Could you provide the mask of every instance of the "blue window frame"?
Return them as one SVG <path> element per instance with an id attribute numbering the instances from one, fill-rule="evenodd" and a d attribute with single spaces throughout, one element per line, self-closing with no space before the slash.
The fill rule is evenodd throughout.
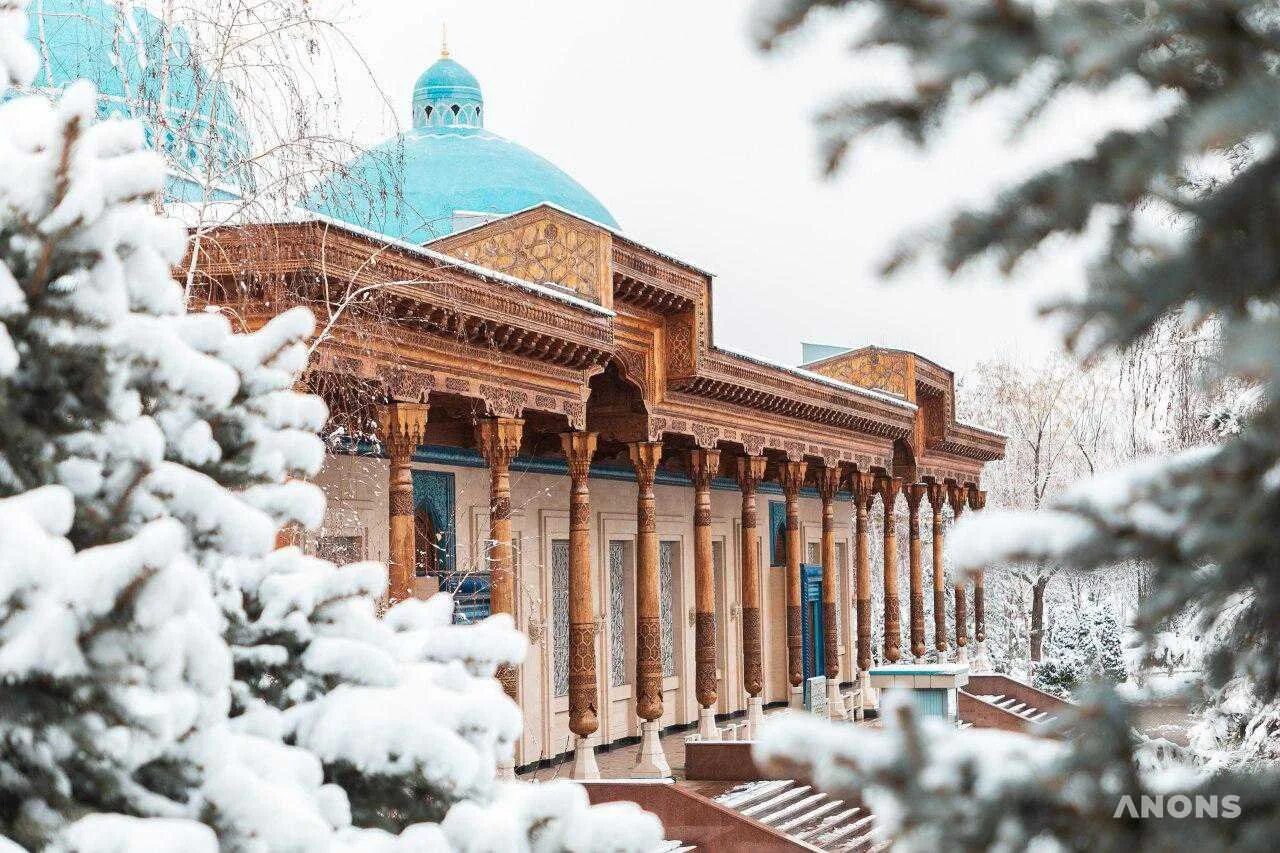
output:
<path id="1" fill-rule="evenodd" d="M 769 538 L 769 557 L 771 566 L 785 566 L 786 506 L 784 501 L 769 501 L 768 508 Z"/>

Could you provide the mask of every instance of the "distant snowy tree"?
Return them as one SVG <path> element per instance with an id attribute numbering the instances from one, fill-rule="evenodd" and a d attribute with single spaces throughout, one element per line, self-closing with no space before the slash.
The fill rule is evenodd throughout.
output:
<path id="1" fill-rule="evenodd" d="M 520 727 L 519 711 L 492 677 L 497 663 L 519 661 L 526 643 L 504 616 L 473 627 L 451 625 L 449 599 L 404 603 L 376 618 L 386 569 L 370 564 L 339 568 L 291 549 L 274 550 L 276 531 L 285 524 L 315 525 L 324 511 L 320 491 L 302 481 L 322 462 L 323 403 L 293 392 L 314 324 L 305 309 L 286 312 L 251 334 L 235 334 L 219 313 L 188 314 L 171 270 L 186 251 L 185 229 L 156 215 L 153 200 L 165 180 L 163 165 L 132 121 L 93 122 L 97 98 L 90 84 L 77 82 L 54 104 L 40 96 L 17 97 L 0 106 L 0 680 L 0 835 L 26 848 L 75 851 L 350 850 L 647 850 L 662 837 L 657 820 L 629 804 L 591 808 L 581 786 L 498 784 L 495 763 L 509 756 Z M 22 84 L 35 66 L 19 1 L 0 0 L 0 78 Z"/>
<path id="2" fill-rule="evenodd" d="M 1124 657 L 1120 627 L 1114 613 L 1108 608 L 1096 603 L 1087 613 L 1092 626 L 1093 639 L 1097 657 L 1095 676 L 1112 684 L 1125 683 L 1128 679 L 1128 672 Z"/>
<path id="3" fill-rule="evenodd" d="M 1013 126 L 1027 134 L 1064 93 L 1074 94 L 1077 121 L 1088 120 L 1092 93 L 1138 92 L 1153 109 L 1142 115 L 1102 116 L 1096 143 L 1026 172 L 982 207 L 953 214 L 935 241 L 914 240 L 885 265 L 890 271 L 934 248 L 950 271 L 982 259 L 1008 270 L 1063 241 L 1090 232 L 1104 243 L 1089 267 L 1088 286 L 1055 306 L 1068 323 L 1068 344 L 1090 354 L 1132 346 L 1173 313 L 1213 318 L 1220 369 L 1262 387 L 1263 404 L 1240 420 L 1238 433 L 1218 443 L 1140 462 L 1053 495 L 1044 511 L 1025 514 L 977 513 L 961 523 L 951 541 L 959 564 L 975 567 L 1015 563 L 1059 565 L 1077 571 L 1143 564 L 1147 589 L 1134 625 L 1147 642 L 1175 615 L 1191 610 L 1204 621 L 1233 603 L 1240 608 L 1220 644 L 1208 650 L 1206 679 L 1211 690 L 1246 676 L 1251 698 L 1265 708 L 1280 697 L 1280 589 L 1274 574 L 1280 562 L 1280 477 L 1280 309 L 1280 194 L 1279 18 L 1273 0 L 1064 0 L 1054 3 L 1012 3 L 993 0 L 772 0 L 761 5 L 760 40 L 767 47 L 827 9 L 856 9 L 865 14 L 820 18 L 855 28 L 854 49 L 892 55 L 903 79 L 843 98 L 823 116 L 827 164 L 836 169 L 854 140 L 870 132 L 897 133 L 921 145 L 934 140 L 974 103 L 999 99 L 1014 110 Z M 1106 685 L 1078 694 L 1081 707 L 1061 720 L 1079 734 L 1059 750 L 1025 750 L 922 725 L 907 707 L 898 728 L 873 745 L 874 733 L 800 731 L 805 721 L 782 727 L 760 747 L 761 758 L 786 763 L 825 786 L 879 797 L 892 835 L 927 849 L 1268 850 L 1280 828 L 1280 777 L 1273 766 L 1176 774 L 1137 761 L 1127 705 Z M 1116 819 L 1120 798 L 1151 794 L 1235 795 L 1241 812 L 1234 820 Z"/>

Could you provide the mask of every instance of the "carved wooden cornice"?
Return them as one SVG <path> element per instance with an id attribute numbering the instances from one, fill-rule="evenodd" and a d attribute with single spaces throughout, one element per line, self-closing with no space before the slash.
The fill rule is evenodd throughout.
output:
<path id="1" fill-rule="evenodd" d="M 840 390 L 822 382 L 768 367 L 721 350 L 712 350 L 699 362 L 695 376 L 670 378 L 668 387 L 685 393 L 744 406 L 766 412 L 889 438 L 904 438 L 911 434 L 914 422 L 914 410 L 878 399 L 872 395 L 861 396 L 853 392 Z"/>
<path id="2" fill-rule="evenodd" d="M 374 287 L 371 297 L 383 303 L 379 321 L 410 331 L 416 330 L 555 365 L 581 370 L 604 365 L 612 356 L 615 348 L 610 314 L 548 292 L 545 288 L 520 285 L 501 275 L 487 275 L 473 267 L 462 268 L 444 256 L 384 242 L 330 224 L 305 222 L 222 229 L 202 238 L 218 246 L 199 267 L 202 278 L 244 281 L 247 271 L 265 278 L 287 271 L 286 301 L 290 290 L 297 302 L 324 300 L 323 277 L 359 287 Z"/>
<path id="3" fill-rule="evenodd" d="M 661 314 L 679 314 L 691 311 L 706 290 L 706 277 L 700 277 L 653 253 L 624 245 L 619 245 L 622 241 L 615 239 L 612 249 L 613 282 L 615 303 L 624 302 L 646 310 Z"/>

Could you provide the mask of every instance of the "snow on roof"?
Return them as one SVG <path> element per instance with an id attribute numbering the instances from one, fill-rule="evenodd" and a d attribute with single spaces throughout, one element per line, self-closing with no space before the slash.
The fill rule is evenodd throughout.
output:
<path id="1" fill-rule="evenodd" d="M 916 405 L 898 396 L 837 380 L 822 374 L 755 356 L 716 346 L 715 349 L 730 355 L 766 367 L 776 369 L 838 389 L 874 399 L 913 412 L 917 409 Z"/>
<path id="2" fill-rule="evenodd" d="M 399 239 L 312 211 L 303 211 L 292 221 L 303 222 L 313 221 L 382 243 L 421 257 L 463 270 L 490 280 L 499 281 L 554 300 L 603 316 L 612 317 L 616 316 L 615 312 L 589 301 L 565 292 L 557 286 L 548 284 L 539 284 L 461 260 L 453 256 Z"/>
<path id="3" fill-rule="evenodd" d="M 540 202 L 507 214 L 493 214 L 491 219 L 461 228 L 431 242 L 439 242 L 489 225 L 498 221 L 523 214 L 541 207 L 546 207 L 598 227 L 614 236 L 631 244 L 641 246 L 653 254 L 691 270 L 710 277 L 716 277 L 714 274 L 684 260 L 660 251 L 625 234 L 619 229 L 549 201 Z"/>
<path id="4" fill-rule="evenodd" d="M 964 422 L 957 420 L 955 425 L 978 431 L 996 437 L 1003 439 L 1007 439 L 1008 435 L 988 427 L 968 422 Z"/>

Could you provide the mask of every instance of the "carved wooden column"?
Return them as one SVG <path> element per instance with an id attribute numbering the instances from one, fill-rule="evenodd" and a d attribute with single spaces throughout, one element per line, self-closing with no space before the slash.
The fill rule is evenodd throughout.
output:
<path id="1" fill-rule="evenodd" d="M 659 549 L 656 528 L 656 508 L 653 487 L 662 452 L 662 442 L 638 442 L 628 445 L 637 480 L 637 526 L 635 575 L 636 587 L 636 677 L 635 688 L 637 714 L 642 720 L 642 739 L 633 775 L 649 777 L 665 777 L 670 775 L 670 768 L 660 743 L 659 730 L 663 707 L 662 682 Z"/>
<path id="2" fill-rule="evenodd" d="M 884 511 L 883 542 L 884 567 L 883 572 L 884 602 L 884 654 L 887 662 L 897 662 L 901 657 L 901 638 L 896 531 L 894 521 L 894 512 L 901 485 L 900 479 L 882 475 L 877 481 L 877 490 L 881 497 Z"/>
<path id="3" fill-rule="evenodd" d="M 390 458 L 389 491 L 389 575 L 388 600 L 393 602 L 410 598 L 414 572 L 415 550 L 415 534 L 412 478 L 410 465 L 413 452 L 423 441 L 429 406 L 425 403 L 392 402 L 380 406 L 378 414 L 382 433 L 382 440 Z"/>
<path id="4" fill-rule="evenodd" d="M 955 612 L 955 635 L 956 645 L 955 660 L 960 663 L 968 663 L 967 636 L 967 613 L 966 594 L 963 573 L 958 571 L 954 580 Z M 948 484 L 948 499 L 953 511 L 954 519 L 958 521 L 966 505 L 968 492 L 964 486 Z"/>
<path id="5" fill-rule="evenodd" d="M 568 596 L 569 702 L 569 728 L 576 737 L 572 779 L 600 779 L 600 774 L 589 738 L 598 730 L 598 686 L 595 648 L 596 618 L 592 586 L 589 535 L 591 515 L 588 479 L 590 466 L 597 445 L 597 434 L 590 432 L 570 432 L 560 434 L 571 483 L 570 504 Z"/>
<path id="6" fill-rule="evenodd" d="M 786 617 L 788 660 L 788 679 L 791 687 L 790 704 L 793 708 L 803 707 L 803 645 L 801 615 L 801 591 L 800 570 L 803 546 L 799 516 L 798 497 L 807 472 L 807 464 L 803 461 L 787 461 L 779 464 L 778 477 L 784 493 L 786 509 L 786 535 L 785 539 L 786 557 Z"/>
<path id="7" fill-rule="evenodd" d="M 974 572 L 973 606 L 975 651 L 972 667 L 973 672 L 979 674 L 988 674 L 994 671 L 987 649 L 985 630 L 985 572 L 980 569 Z M 968 507 L 975 512 L 984 510 L 987 492 L 971 487 L 968 492 Z"/>
<path id="8" fill-rule="evenodd" d="M 921 553 L 920 522 L 920 505 L 925 493 L 925 485 L 918 483 L 907 485 L 904 492 L 909 511 L 909 573 L 910 595 L 910 636 L 912 656 L 918 661 L 923 658 L 927 650 L 924 622 L 924 600 Z"/>
<path id="9" fill-rule="evenodd" d="M 510 464 L 518 451 L 522 436 L 523 420 L 511 418 L 495 417 L 482 419 L 476 424 L 475 433 L 477 447 L 489 466 L 490 476 L 490 533 L 488 557 L 490 576 L 490 613 L 506 613 L 515 616 L 515 590 L 513 562 L 510 487 Z M 504 664 L 498 668 L 497 676 L 507 693 L 514 701 L 517 697 L 517 676 L 514 668 Z"/>
<path id="10" fill-rule="evenodd" d="M 748 740 L 753 738 L 757 728 L 763 721 L 763 674 L 761 656 L 760 581 L 759 572 L 759 541 L 757 529 L 757 509 L 756 488 L 764 476 L 767 459 L 762 456 L 743 455 L 737 459 L 737 479 L 742 495 L 741 524 L 741 588 L 743 667 L 744 688 L 748 696 Z"/>
<path id="11" fill-rule="evenodd" d="M 927 493 L 931 509 L 932 523 L 933 610 L 935 637 L 935 648 L 939 654 L 939 660 L 948 649 L 945 608 L 945 567 L 943 553 L 944 542 L 943 519 L 942 514 L 947 495 L 945 484 L 932 482 L 927 485 Z"/>
<path id="12" fill-rule="evenodd" d="M 840 646 L 837 625 L 837 602 L 839 578 L 836 562 L 834 499 L 841 483 L 841 472 L 838 466 L 826 466 L 818 471 L 816 479 L 822 510 L 821 554 L 823 573 L 822 606 L 824 629 L 824 674 L 827 680 L 829 718 L 843 720 L 846 716 L 842 694 L 840 690 Z"/>
<path id="13" fill-rule="evenodd" d="M 714 706 L 717 700 L 717 644 L 715 614 L 715 587 L 713 554 L 711 534 L 711 481 L 719 471 L 720 451 L 699 449 L 691 453 L 690 472 L 695 492 L 694 525 L 695 653 L 696 697 L 700 707 L 698 733 L 703 740 L 718 740 L 720 735 L 716 724 Z"/>
<path id="14" fill-rule="evenodd" d="M 855 514 L 856 572 L 855 578 L 857 605 L 857 664 L 859 679 L 859 704 L 864 708 L 870 704 L 869 670 L 872 665 L 872 649 L 871 574 L 869 550 L 869 515 L 875 496 L 875 476 L 869 473 L 861 472 L 854 474 L 852 479 Z"/>

